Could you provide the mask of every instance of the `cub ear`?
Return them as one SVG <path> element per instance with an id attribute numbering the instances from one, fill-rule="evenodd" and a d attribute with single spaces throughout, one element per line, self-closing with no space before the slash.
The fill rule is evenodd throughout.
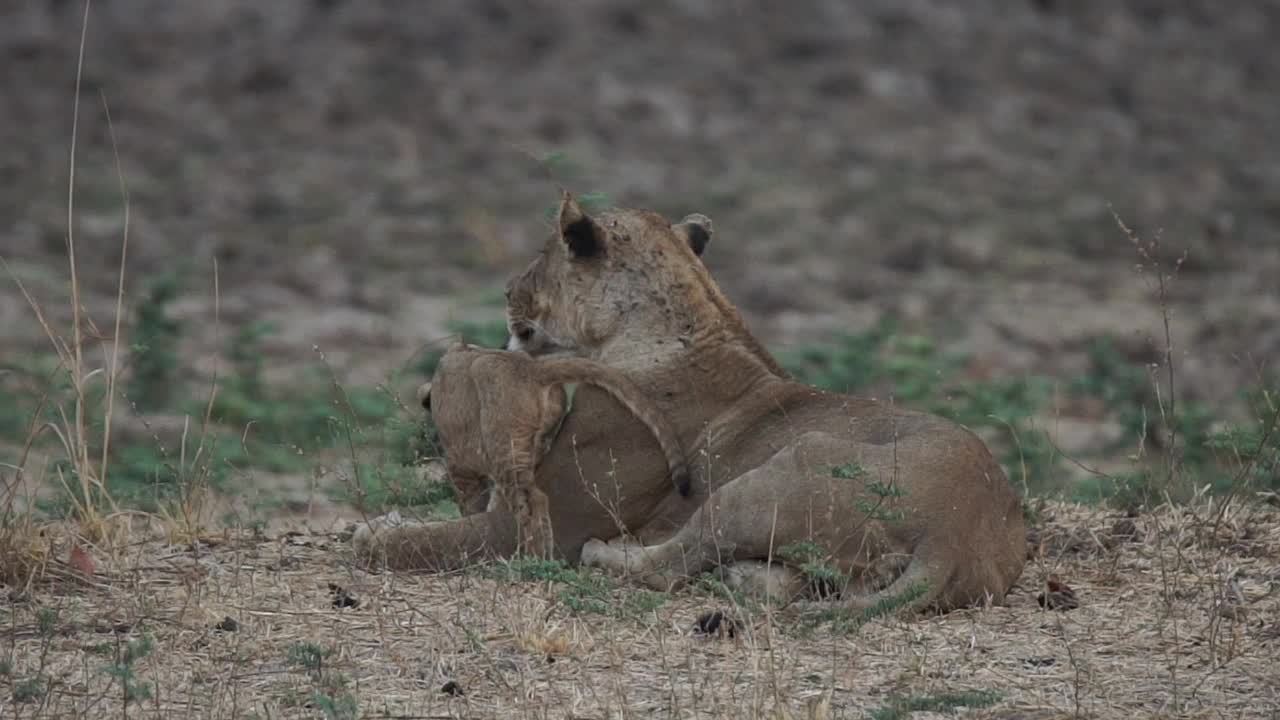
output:
<path id="1" fill-rule="evenodd" d="M 563 196 L 558 215 L 558 225 L 561 238 L 574 258 L 586 258 L 593 257 L 601 253 L 603 249 L 602 236 L 594 222 L 580 207 L 571 194 L 566 191 Z"/>
<path id="2" fill-rule="evenodd" d="M 688 243 L 695 254 L 700 257 L 712 238 L 713 232 L 712 221 L 705 215 L 695 213 L 687 216 L 677 224 L 672 226 L 673 231 Z"/>

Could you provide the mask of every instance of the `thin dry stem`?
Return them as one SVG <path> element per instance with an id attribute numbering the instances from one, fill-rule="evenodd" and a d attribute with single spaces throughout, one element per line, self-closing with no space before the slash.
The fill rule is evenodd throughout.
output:
<path id="1" fill-rule="evenodd" d="M 120 158 L 118 145 L 107 99 L 104 92 L 101 96 L 117 171 L 119 185 L 123 201 L 123 222 L 120 265 L 119 267 L 112 348 L 107 383 L 106 410 L 102 440 L 101 475 L 105 483 L 108 474 L 111 433 L 114 410 L 115 389 L 119 370 L 119 354 L 125 285 L 129 235 L 130 207 L 128 191 Z"/>

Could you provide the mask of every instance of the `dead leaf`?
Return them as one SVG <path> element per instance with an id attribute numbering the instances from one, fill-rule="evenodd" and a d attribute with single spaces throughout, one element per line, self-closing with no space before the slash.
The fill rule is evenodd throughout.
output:
<path id="1" fill-rule="evenodd" d="M 94 562 L 87 552 L 77 543 L 73 543 L 69 553 L 68 564 L 75 570 L 86 577 L 93 577 L 96 573 L 96 566 Z"/>

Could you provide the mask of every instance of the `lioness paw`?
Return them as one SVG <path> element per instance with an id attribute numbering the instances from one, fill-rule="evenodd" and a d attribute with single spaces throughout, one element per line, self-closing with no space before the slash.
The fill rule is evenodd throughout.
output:
<path id="1" fill-rule="evenodd" d="M 404 524 L 404 520 L 398 511 L 394 510 L 382 516 L 370 519 L 367 523 L 358 523 L 352 535 L 352 545 L 357 555 L 362 558 L 368 558 L 373 555 L 376 549 L 377 534 L 387 529 L 397 527 Z"/>
<path id="2" fill-rule="evenodd" d="M 608 544 L 601 540 L 597 539 L 590 539 L 583 547 L 581 553 L 581 564 L 591 567 L 604 567 L 607 558 L 613 550 Z"/>

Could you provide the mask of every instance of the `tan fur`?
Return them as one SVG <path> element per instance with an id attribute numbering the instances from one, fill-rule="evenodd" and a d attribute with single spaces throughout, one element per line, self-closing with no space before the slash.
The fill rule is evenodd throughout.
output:
<path id="1" fill-rule="evenodd" d="M 459 344 L 449 349 L 439 362 L 431 382 L 418 391 L 421 403 L 431 411 L 444 447 L 447 464 L 463 508 L 476 511 L 490 494 L 486 510 L 495 511 L 501 499 L 514 515 L 519 530 L 520 550 L 545 557 L 553 555 L 553 538 L 547 496 L 534 482 L 535 467 L 545 452 L 547 441 L 563 419 L 568 405 L 567 382 L 600 387 L 618 401 L 654 435 L 666 458 L 671 478 L 682 494 L 689 492 L 689 470 L 682 445 L 663 414 L 621 373 L 592 361 L 575 358 L 536 359 L 521 353 L 485 349 Z"/>
<path id="2" fill-rule="evenodd" d="M 623 414 L 597 398 L 580 398 L 536 476 L 551 497 L 558 545 L 568 557 L 630 573 L 660 587 L 728 562 L 744 567 L 780 562 L 779 548 L 806 541 L 823 549 L 827 562 L 851 580 L 840 599 L 851 607 L 866 607 L 924 584 L 913 605 L 950 608 L 988 601 L 999 603 L 1020 575 L 1025 561 L 1025 531 L 1018 497 L 983 443 L 966 429 L 944 419 L 791 382 L 750 333 L 697 257 L 710 232 L 698 218 L 674 225 L 649 211 L 619 210 L 588 218 L 567 195 L 560 210 L 559 230 L 529 267 L 508 285 L 512 347 L 539 354 L 577 354 L 626 372 L 662 409 L 681 437 L 691 438 L 696 504 L 677 502 L 649 448 L 611 440 Z M 465 523 L 439 524 L 391 534 L 401 567 L 443 567 L 471 558 L 477 547 L 507 548 L 510 520 L 499 513 L 485 513 Z M 627 501 L 593 507 L 572 504 L 573 489 L 611 472 L 609 492 Z M 637 537 L 646 547 L 582 542 L 582 537 L 615 537 L 623 532 Z M 894 497 L 880 498 L 872 483 L 895 488 Z"/>

